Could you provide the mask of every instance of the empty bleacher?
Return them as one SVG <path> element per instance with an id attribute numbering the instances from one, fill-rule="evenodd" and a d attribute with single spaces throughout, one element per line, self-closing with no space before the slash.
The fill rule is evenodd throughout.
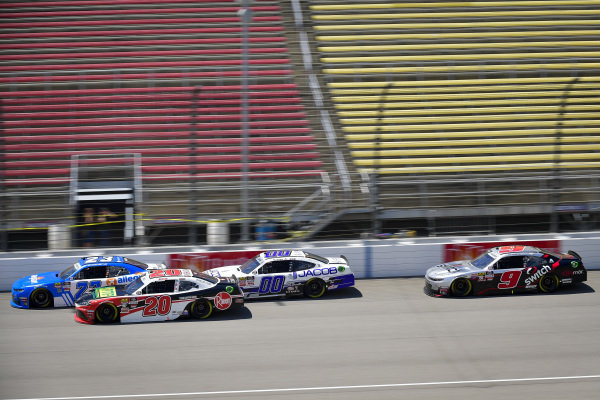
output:
<path id="1" fill-rule="evenodd" d="M 279 3 L 273 0 L 255 0 L 250 2 L 251 19 L 246 42 L 239 0 L 147 0 L 51 0 L 27 2 L 10 1 L 1 3 L 2 33 L 0 40 L 0 91 L 3 132 L 2 141 L 3 187 L 8 196 L 19 200 L 27 215 L 19 214 L 20 219 L 47 220 L 45 204 L 68 208 L 65 195 L 73 176 L 73 167 L 113 171 L 132 161 L 131 154 L 139 155 L 141 178 L 144 189 L 144 211 L 147 221 L 164 216 L 188 217 L 190 206 L 190 184 L 203 190 L 200 215 L 223 217 L 239 215 L 240 180 L 247 178 L 256 186 L 321 185 L 327 168 L 317 137 L 307 115 L 301 94 L 293 77 L 290 56 Z M 313 189 L 288 190 L 280 205 L 274 197 L 254 204 L 256 213 L 268 208 L 285 213 Z M 242 96 L 245 57 L 247 61 L 247 97 Z M 244 104 L 248 104 L 246 139 L 243 112 Z M 98 180 L 116 173 L 88 175 Z M 224 201 L 236 195 L 237 201 Z"/>
<path id="2" fill-rule="evenodd" d="M 426 174 L 523 171 L 542 172 L 558 167 L 567 170 L 597 170 L 600 166 L 600 32 L 598 24 L 600 1 L 487 1 L 471 3 L 411 2 L 312 1 L 310 5 L 318 49 L 329 89 L 356 168 L 361 171 L 404 176 Z"/>

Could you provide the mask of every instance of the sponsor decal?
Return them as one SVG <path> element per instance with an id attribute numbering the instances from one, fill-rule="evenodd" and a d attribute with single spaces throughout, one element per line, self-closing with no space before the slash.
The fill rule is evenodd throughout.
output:
<path id="1" fill-rule="evenodd" d="M 131 275 L 127 275 L 129 276 L 125 276 L 119 277 L 117 279 L 117 284 L 124 284 L 129 283 L 137 279 L 138 277 L 139 276 Z"/>
<path id="2" fill-rule="evenodd" d="M 579 266 L 579 262 L 575 261 L 572 261 L 571 263 L 571 267 L 573 268 L 577 268 Z"/>
<path id="3" fill-rule="evenodd" d="M 449 288 L 447 287 L 440 287 L 440 295 L 448 295 L 449 291 Z"/>
<path id="4" fill-rule="evenodd" d="M 95 299 L 102 298 L 111 297 L 115 297 L 116 295 L 116 290 L 114 286 L 110 286 L 106 287 L 96 288 L 93 296 L 94 296 Z"/>
<path id="5" fill-rule="evenodd" d="M 561 272 L 561 276 L 567 278 L 572 277 L 574 273 L 574 271 L 570 270 L 566 270 Z"/>
<path id="6" fill-rule="evenodd" d="M 532 284 L 538 280 L 545 274 L 553 270 L 552 269 L 549 265 L 545 265 L 538 270 L 538 269 L 534 267 L 532 268 L 528 268 L 526 271 L 527 274 L 531 276 L 525 279 L 525 285 L 530 285 Z"/>
<path id="7" fill-rule="evenodd" d="M 227 286 L 226 288 L 226 292 L 230 294 L 233 293 L 234 289 L 232 286 Z"/>
<path id="8" fill-rule="evenodd" d="M 338 268 L 338 272 L 340 272 L 340 273 L 345 271 L 345 267 L 343 266 L 339 266 Z"/>
<path id="9" fill-rule="evenodd" d="M 573 275 L 582 275 L 584 274 L 584 270 L 575 270 L 577 271 L 573 271 Z"/>
<path id="10" fill-rule="evenodd" d="M 126 298 L 122 298 L 121 301 L 122 304 L 128 303 L 130 301 Z"/>
<path id="11" fill-rule="evenodd" d="M 298 272 L 293 272 L 293 277 L 294 279 L 312 276 L 333 275 L 338 273 L 338 269 L 335 267 L 327 267 L 325 268 L 318 268 L 311 270 L 306 270 Z"/>
<path id="12" fill-rule="evenodd" d="M 229 293 L 225 292 L 220 292 L 215 296 L 214 301 L 215 307 L 220 310 L 225 310 L 229 308 L 231 306 L 232 302 L 232 298 Z"/>
<path id="13" fill-rule="evenodd" d="M 561 282 L 564 283 L 572 283 L 572 279 L 570 278 L 566 278 L 568 279 L 562 279 Z"/>
<path id="14" fill-rule="evenodd" d="M 106 286 L 115 286 L 117 283 L 117 279 L 115 278 L 108 278 L 106 281 Z"/>
<path id="15" fill-rule="evenodd" d="M 487 281 L 489 281 L 494 279 L 494 272 L 492 271 L 487 271 L 485 275 Z"/>
<path id="16" fill-rule="evenodd" d="M 30 278 L 31 283 L 37 283 L 38 281 L 38 275 L 32 275 Z"/>

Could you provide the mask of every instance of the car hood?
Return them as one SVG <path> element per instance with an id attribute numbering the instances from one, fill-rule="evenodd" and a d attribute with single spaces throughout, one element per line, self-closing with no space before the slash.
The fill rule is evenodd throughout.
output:
<path id="1" fill-rule="evenodd" d="M 436 279 L 442 279 L 447 277 L 456 276 L 471 272 L 481 272 L 481 270 L 472 266 L 468 261 L 456 261 L 442 264 L 429 268 L 426 273 L 426 276 Z"/>
<path id="2" fill-rule="evenodd" d="M 62 279 L 58 277 L 59 271 L 53 271 L 44 273 L 31 275 L 18 280 L 13 283 L 13 288 L 23 288 L 51 284 L 58 282 L 62 282 Z"/>
<path id="3" fill-rule="evenodd" d="M 227 266 L 210 269 L 202 272 L 214 277 L 229 277 L 233 276 L 238 277 L 247 275 L 239 270 L 240 265 L 230 265 L 232 266 Z"/>

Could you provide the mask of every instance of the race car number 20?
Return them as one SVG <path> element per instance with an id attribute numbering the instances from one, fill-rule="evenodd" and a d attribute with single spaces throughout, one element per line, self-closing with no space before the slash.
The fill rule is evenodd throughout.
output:
<path id="1" fill-rule="evenodd" d="M 159 297 L 149 297 L 145 299 L 145 306 L 143 310 L 143 316 L 147 317 L 159 315 L 165 315 L 169 313 L 171 309 L 171 298 L 168 296 L 161 296 Z"/>
<path id="2" fill-rule="evenodd" d="M 271 277 L 272 276 L 263 277 L 259 289 L 259 294 L 279 293 L 282 291 L 284 282 L 286 276 L 278 275 Z"/>

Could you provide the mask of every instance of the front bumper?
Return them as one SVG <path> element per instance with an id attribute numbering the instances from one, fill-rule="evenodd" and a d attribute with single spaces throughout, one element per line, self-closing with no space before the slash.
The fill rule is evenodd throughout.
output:
<path id="1" fill-rule="evenodd" d="M 94 309 L 91 308 L 93 307 L 81 306 L 76 306 L 75 314 L 74 318 L 76 322 L 87 324 L 94 324 L 95 322 Z"/>
<path id="2" fill-rule="evenodd" d="M 449 285 L 444 281 L 435 281 L 425 278 L 425 290 L 428 294 L 445 296 L 449 295 Z"/>
<path id="3" fill-rule="evenodd" d="M 30 308 L 29 303 L 29 295 L 26 291 L 22 291 L 16 292 L 13 290 L 12 292 L 11 301 L 10 303 L 12 307 L 16 308 L 27 309 L 25 308 Z"/>

